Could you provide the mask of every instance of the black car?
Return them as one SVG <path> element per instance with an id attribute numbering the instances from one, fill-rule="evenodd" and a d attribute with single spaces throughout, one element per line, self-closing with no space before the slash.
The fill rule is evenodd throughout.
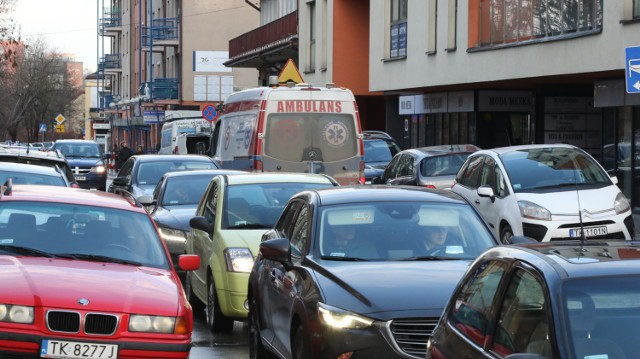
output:
<path id="1" fill-rule="evenodd" d="M 366 183 L 370 183 L 373 178 L 382 175 L 387 165 L 396 154 L 402 150 L 393 138 L 381 137 L 365 136 L 363 141 L 364 145 L 365 177 Z"/>
<path id="2" fill-rule="evenodd" d="M 131 193 L 137 198 L 144 195 L 152 195 L 156 186 L 164 174 L 168 172 L 211 169 L 218 169 L 219 165 L 212 158 L 205 155 L 156 155 L 147 154 L 132 156 L 124 163 L 108 188 L 108 192 L 115 192 L 118 190 L 124 190 Z"/>
<path id="3" fill-rule="evenodd" d="M 63 155 L 66 159 L 73 172 L 75 180 L 81 188 L 89 189 L 106 190 L 107 173 L 107 167 L 102 148 L 97 142 L 89 140 L 76 140 L 67 139 L 63 140 L 57 140 L 49 150 Z"/>
<path id="4" fill-rule="evenodd" d="M 159 231 L 169 250 L 173 261 L 177 264 L 178 257 L 185 253 L 185 244 L 186 236 L 190 229 L 189 220 L 194 216 L 201 197 L 212 178 L 217 175 L 238 173 L 243 174 L 248 172 L 222 169 L 214 169 L 210 170 L 201 170 L 170 172 L 163 175 L 153 191 L 153 195 L 140 196 L 139 200 L 146 208 L 158 227 Z"/>
<path id="5" fill-rule="evenodd" d="M 457 287 L 429 342 L 427 358 L 495 358 L 524 359 L 545 358 L 614 359 L 638 357 L 638 324 L 640 317 L 640 243 L 629 241 L 564 241 L 504 246 L 489 249 L 475 261 Z"/>
<path id="6" fill-rule="evenodd" d="M 451 187 L 460 168 L 470 154 L 480 149 L 474 145 L 468 144 L 462 145 L 445 145 L 424 147 L 404 150 L 395 155 L 381 175 L 372 179 L 372 183 L 379 184 L 423 186 L 427 188 L 442 189 L 447 189 Z"/>
<path id="7" fill-rule="evenodd" d="M 263 235 L 259 253 L 249 276 L 248 300 L 249 310 L 250 354 L 253 359 L 273 354 L 283 358 L 424 358 L 427 340 L 456 284 L 473 260 L 486 249 L 499 244 L 472 206 L 462 198 L 448 191 L 432 191 L 416 187 L 362 186 L 345 186 L 297 193 L 288 203 L 274 228 Z"/>

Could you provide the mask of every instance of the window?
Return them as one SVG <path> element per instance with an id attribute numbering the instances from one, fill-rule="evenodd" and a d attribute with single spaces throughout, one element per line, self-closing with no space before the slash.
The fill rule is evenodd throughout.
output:
<path id="1" fill-rule="evenodd" d="M 603 5 L 601 0 L 553 0 L 533 2 L 529 0 L 479 0 L 477 42 L 479 46 L 501 45 L 539 39 L 547 40 L 551 38 L 569 34 L 587 34 L 602 30 Z"/>
<path id="2" fill-rule="evenodd" d="M 299 254 L 305 253 L 305 248 L 307 244 L 308 240 L 308 234 L 309 212 L 307 206 L 303 206 L 297 216 L 290 241 L 293 249 L 297 250 Z"/>
<path id="3" fill-rule="evenodd" d="M 306 5 L 308 6 L 309 20 L 309 43 L 308 66 L 307 71 L 315 71 L 316 65 L 315 66 L 316 48 L 316 18 L 315 20 L 316 12 L 316 6 L 315 2 L 310 2 Z"/>
<path id="4" fill-rule="evenodd" d="M 436 53 L 437 49 L 436 45 L 437 39 L 436 35 L 437 19 L 437 0 L 429 0 L 428 9 L 427 39 L 427 54 L 432 54 Z"/>
<path id="5" fill-rule="evenodd" d="M 551 348 L 548 322 L 545 295 L 542 284 L 537 280 L 535 276 L 521 269 L 517 269 L 509 285 L 502 303 L 498 324 L 492 350 L 504 356 L 514 353 L 536 353 L 548 357 L 551 353 Z"/>
<path id="6" fill-rule="evenodd" d="M 407 4 L 408 0 L 391 0 L 391 9 L 390 48 L 390 55 L 392 58 L 397 57 L 406 57 L 407 39 Z"/>
<path id="7" fill-rule="evenodd" d="M 457 0 L 448 0 L 448 15 L 447 13 L 448 21 L 448 38 L 446 51 L 454 51 L 456 48 L 456 32 L 457 10 Z"/>
<path id="8" fill-rule="evenodd" d="M 463 285 L 461 290 L 456 296 L 455 305 L 451 309 L 449 316 L 449 322 L 454 326 L 469 339 L 479 345 L 483 345 L 490 315 L 492 304 L 500 281 L 505 271 L 503 262 L 493 261 L 495 262 L 485 262 L 481 266 L 477 267 L 473 273 Z"/>

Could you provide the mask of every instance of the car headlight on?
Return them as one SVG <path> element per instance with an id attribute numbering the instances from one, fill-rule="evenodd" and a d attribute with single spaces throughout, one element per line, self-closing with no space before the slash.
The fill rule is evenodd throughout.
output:
<path id="1" fill-rule="evenodd" d="M 630 206 L 629 202 L 624 194 L 620 192 L 616 197 L 614 201 L 614 208 L 617 214 L 619 214 L 627 211 L 630 210 Z"/>
<path id="2" fill-rule="evenodd" d="M 526 218 L 551 221 L 551 213 L 547 209 L 536 204 L 532 202 L 526 201 L 518 201 L 520 212 L 522 217 Z"/>
<path id="3" fill-rule="evenodd" d="M 160 234 L 161 236 L 167 243 L 172 242 L 179 242 L 184 243 L 186 240 L 186 235 L 184 231 L 170 228 L 163 227 L 159 227 Z"/>
<path id="4" fill-rule="evenodd" d="M 343 329 L 362 329 L 372 326 L 373 320 L 357 314 L 334 307 L 328 305 L 323 303 L 318 303 L 318 315 L 322 323 L 334 328 Z"/>
<path id="5" fill-rule="evenodd" d="M 252 254 L 248 248 L 228 248 L 224 250 L 224 254 L 228 271 L 235 272 L 244 272 L 249 273 L 253 267 L 254 261 Z"/>
<path id="6" fill-rule="evenodd" d="M 106 167 L 102 164 L 94 166 L 92 166 L 90 171 L 96 173 L 101 174 L 106 172 Z"/>
<path id="7" fill-rule="evenodd" d="M 136 332 L 159 333 L 175 333 L 174 328 L 177 331 L 183 331 L 183 329 L 177 330 L 182 325 L 176 325 L 176 321 L 180 322 L 180 318 L 163 316 L 135 315 L 131 315 L 129 319 L 129 332 Z"/>
<path id="8" fill-rule="evenodd" d="M 13 305 L 0 304 L 0 321 L 6 322 L 10 322 L 24 324 L 30 324 L 34 322 L 34 308 L 29 306 Z"/>

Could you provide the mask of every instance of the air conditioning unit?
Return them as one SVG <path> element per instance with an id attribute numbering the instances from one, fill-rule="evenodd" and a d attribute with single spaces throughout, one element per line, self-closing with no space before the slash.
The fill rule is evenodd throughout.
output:
<path id="1" fill-rule="evenodd" d="M 106 119 L 107 118 L 107 114 L 103 112 L 101 112 L 98 114 L 98 118 L 102 119 Z"/>

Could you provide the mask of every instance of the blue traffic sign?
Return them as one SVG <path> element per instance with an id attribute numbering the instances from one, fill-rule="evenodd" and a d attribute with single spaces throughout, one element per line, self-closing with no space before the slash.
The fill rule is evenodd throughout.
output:
<path id="1" fill-rule="evenodd" d="M 625 64 L 626 76 L 625 74 L 626 81 L 626 85 L 627 93 L 640 93 L 640 46 L 634 47 L 626 47 L 626 59 Z"/>
<path id="2" fill-rule="evenodd" d="M 211 122 L 215 121 L 217 117 L 217 112 L 216 108 L 212 105 L 207 105 L 202 109 L 203 118 L 208 121 Z"/>
<path id="3" fill-rule="evenodd" d="M 46 124 L 42 123 L 44 124 L 40 124 L 39 128 L 39 132 L 42 133 L 47 131 Z"/>

